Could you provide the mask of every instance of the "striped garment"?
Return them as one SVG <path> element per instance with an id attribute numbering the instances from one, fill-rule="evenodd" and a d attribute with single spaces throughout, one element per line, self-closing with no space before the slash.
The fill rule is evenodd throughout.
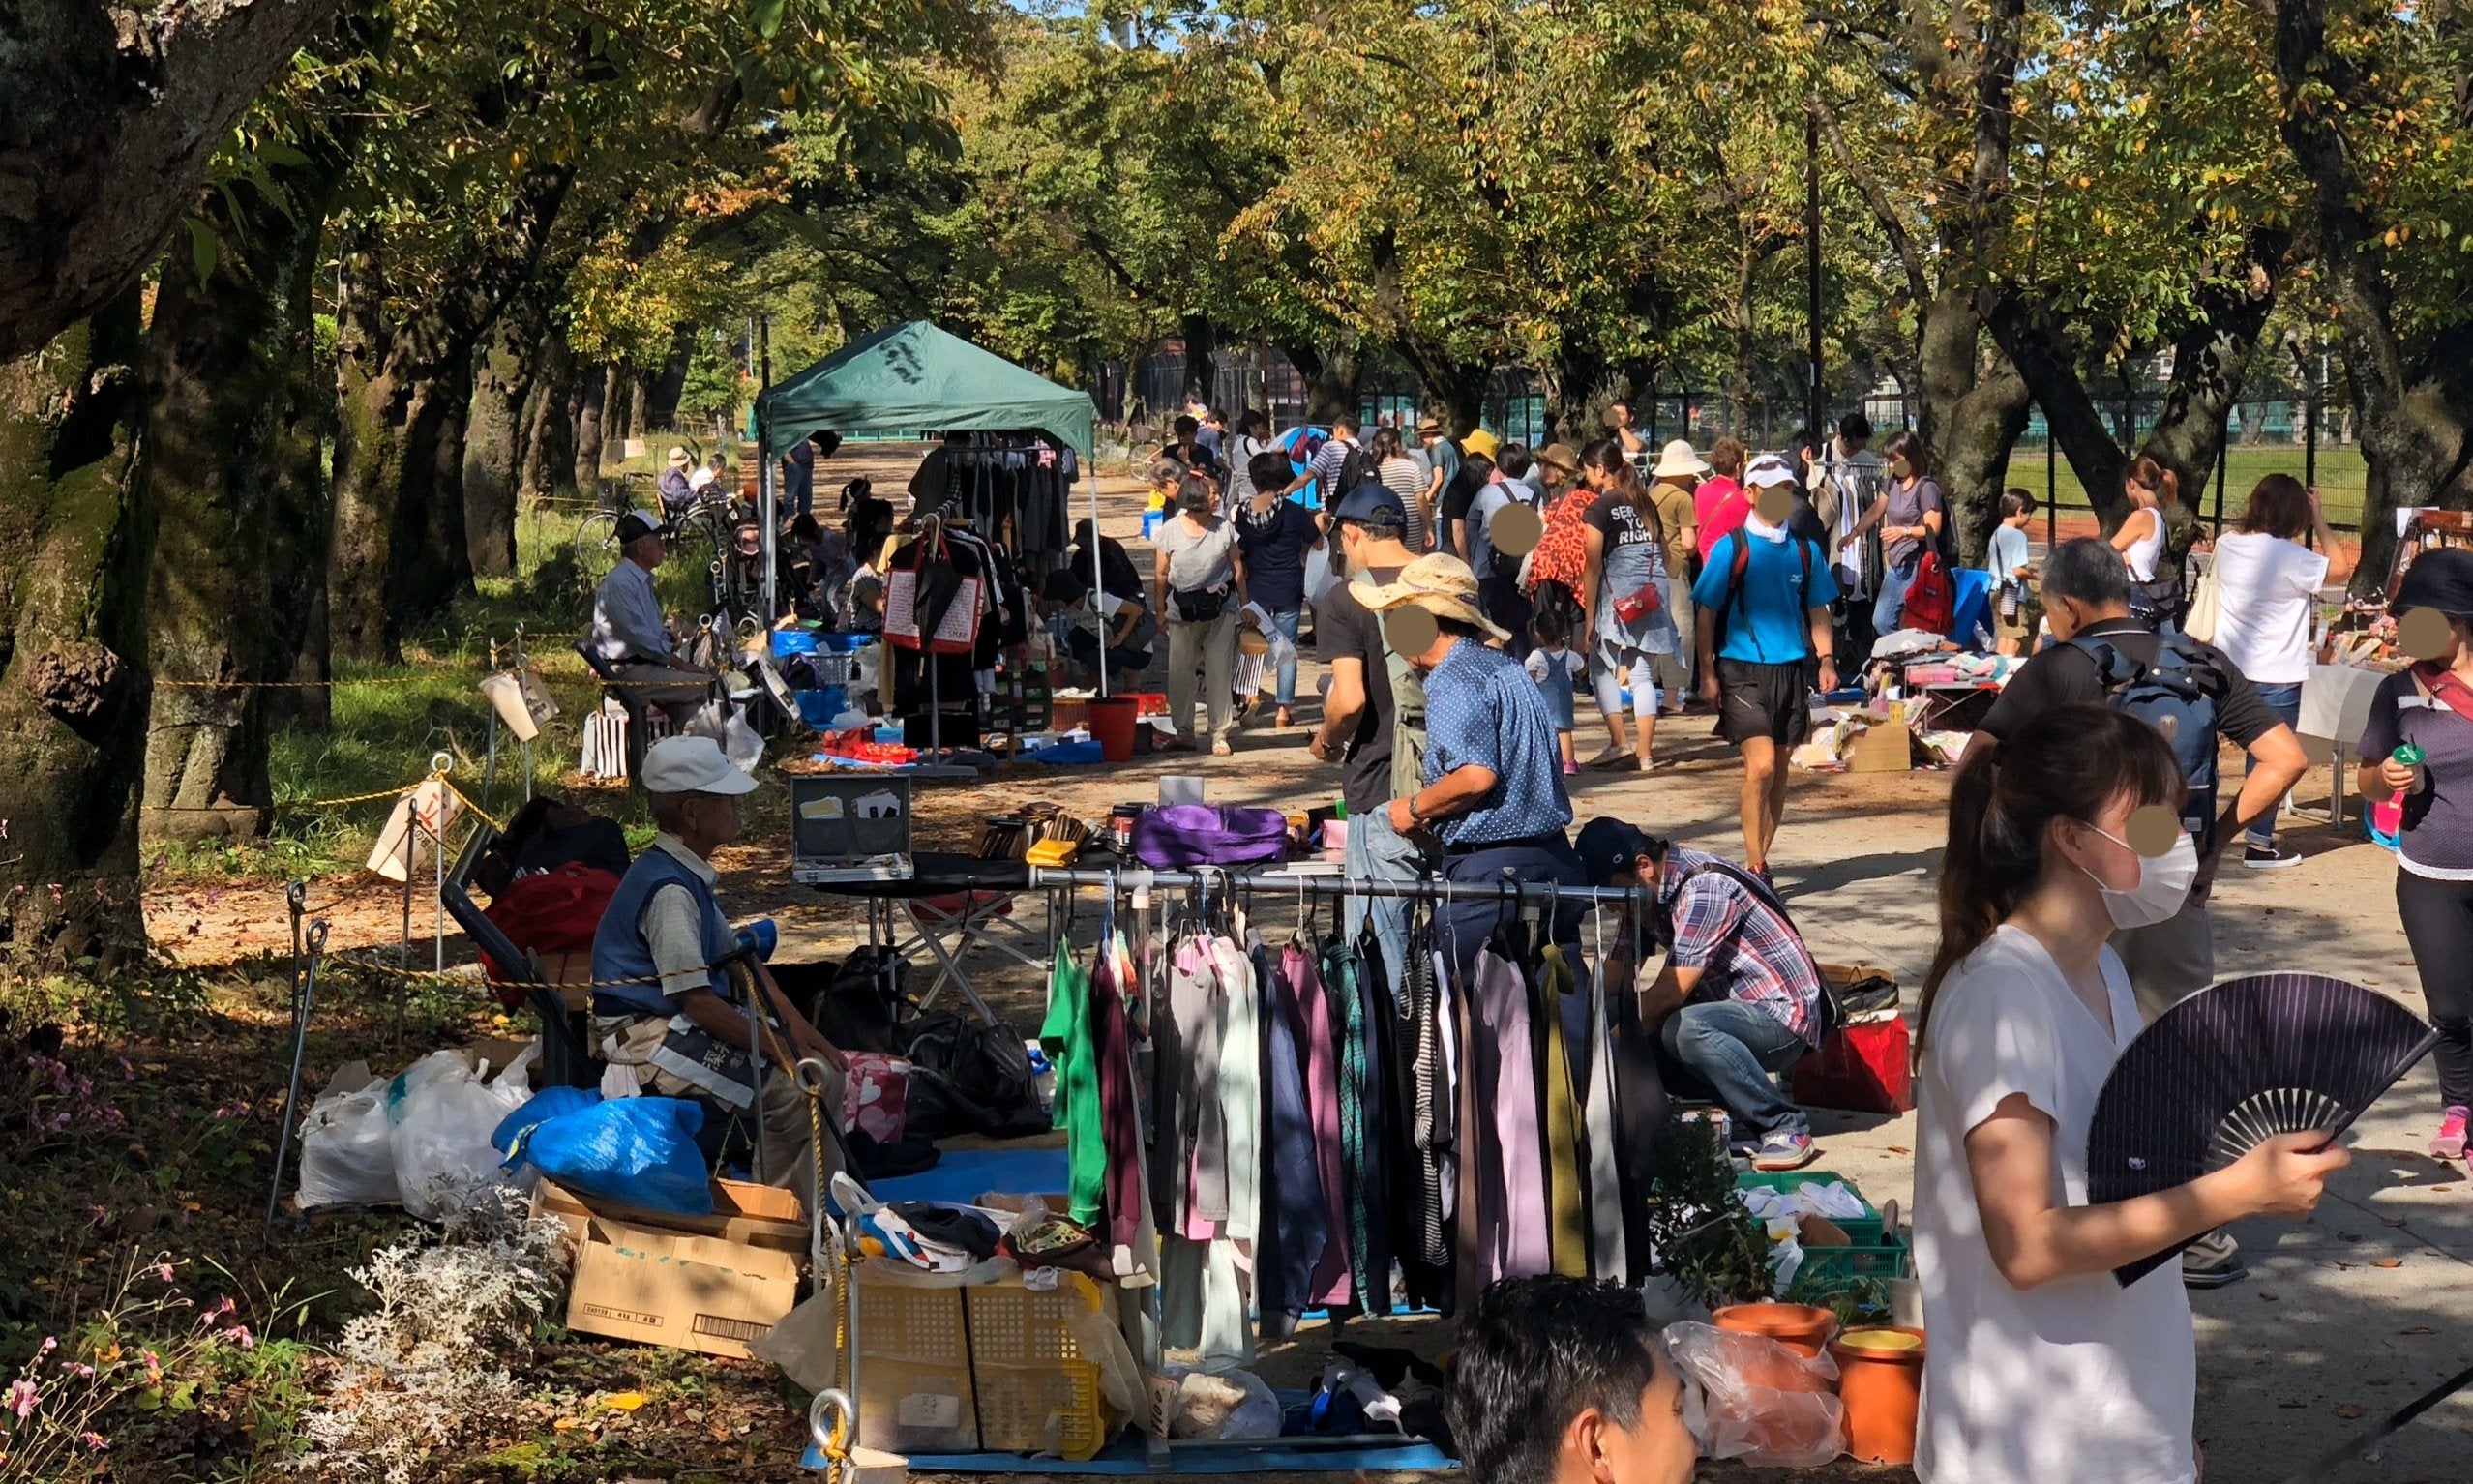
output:
<path id="1" fill-rule="evenodd" d="M 1659 905 L 1672 920 L 1671 965 L 1704 971 L 1690 997 L 1693 1002 L 1736 1001 L 1760 1007 L 1813 1046 L 1819 1045 L 1821 982 L 1806 947 L 1782 911 L 1713 855 L 1672 846 L 1660 874 Z"/>

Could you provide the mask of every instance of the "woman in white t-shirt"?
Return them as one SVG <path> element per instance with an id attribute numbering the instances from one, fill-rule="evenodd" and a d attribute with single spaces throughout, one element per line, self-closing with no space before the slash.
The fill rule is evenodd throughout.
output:
<path id="1" fill-rule="evenodd" d="M 2188 1484 L 2198 1476 L 2193 1435 L 2195 1370 L 2192 1323 L 2178 1263 L 2166 1263 L 2124 1289 L 2111 1269 L 2174 1248 L 2228 1221 L 2272 1212 L 2306 1214 L 2348 1155 L 2309 1134 L 2274 1138 L 2226 1168 L 2166 1192 L 2087 1205 L 2086 1140 L 2097 1100 L 2113 1062 L 2141 1026 L 2136 1001 L 2109 935 L 2174 915 L 2197 872 L 2194 846 L 2179 829 L 2167 853 L 2147 859 L 2126 844 L 2137 809 L 2179 810 L 2186 786 L 2170 746 L 2147 724 L 2104 706 L 2058 706 L 1966 760 L 1953 786 L 1941 888 L 1942 937 L 1921 999 L 1916 1254 L 1929 1338 L 1916 1469 L 1922 1484 L 2050 1484 L 2057 1480 Z"/>
<path id="2" fill-rule="evenodd" d="M 2286 474 L 2269 474 L 2252 489 L 2238 530 L 2217 540 L 2212 574 L 2218 591 L 2218 615 L 2212 642 L 2229 658 L 2287 726 L 2299 726 L 2301 690 L 2311 661 L 2311 620 L 2317 594 L 2332 580 L 2341 580 L 2350 568 L 2331 569 L 2331 554 L 2339 550 L 2315 491 Z M 2277 848 L 2273 832 L 2280 802 L 2250 825 L 2244 864 L 2256 870 L 2298 865 L 2300 855 Z M 2302 545 L 2304 534 L 2315 531 L 2317 550 Z"/>
<path id="3" fill-rule="evenodd" d="M 1262 411 L 1248 408 L 1240 415 L 1236 430 L 1229 440 L 1225 463 L 1229 472 L 1226 506 L 1231 511 L 1241 510 L 1254 495 L 1255 489 L 1250 472 L 1251 461 L 1257 455 L 1274 448 L 1268 437 L 1268 420 Z"/>

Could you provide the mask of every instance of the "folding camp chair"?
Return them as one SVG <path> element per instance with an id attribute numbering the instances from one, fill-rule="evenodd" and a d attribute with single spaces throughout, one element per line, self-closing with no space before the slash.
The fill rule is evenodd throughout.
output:
<path id="1" fill-rule="evenodd" d="M 589 1087 L 599 1084 L 601 1069 L 591 1054 L 588 1040 L 563 999 L 559 987 L 549 979 L 531 954 L 518 948 L 473 901 L 465 885 L 470 873 L 499 834 L 494 827 L 479 822 L 441 887 L 439 896 L 446 909 L 485 954 L 523 989 L 524 999 L 541 1025 L 543 1085 Z"/>

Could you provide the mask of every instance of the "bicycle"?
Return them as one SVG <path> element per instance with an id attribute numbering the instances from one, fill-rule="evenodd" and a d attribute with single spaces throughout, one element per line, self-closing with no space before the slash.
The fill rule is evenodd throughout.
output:
<path id="1" fill-rule="evenodd" d="M 620 553 L 615 532 L 618 518 L 649 499 L 658 499 L 655 476 L 631 473 L 598 481 L 595 510 L 581 519 L 574 541 L 577 566 L 586 588 L 594 588 L 617 563 Z"/>

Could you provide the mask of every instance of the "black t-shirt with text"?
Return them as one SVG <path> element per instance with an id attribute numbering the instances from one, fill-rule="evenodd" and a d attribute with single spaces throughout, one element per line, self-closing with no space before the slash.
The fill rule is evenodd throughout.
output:
<path id="1" fill-rule="evenodd" d="M 1361 604 L 1348 579 L 1339 579 L 1316 603 L 1316 650 L 1323 663 L 1351 658 L 1361 663 L 1367 700 L 1350 733 L 1342 738 L 1343 796 L 1353 816 L 1385 807 L 1391 796 L 1390 781 L 1395 707 L 1390 684 L 1387 652 L 1379 615 Z M 1367 574 L 1379 584 L 1396 579 L 1399 567 L 1374 567 Z"/>

